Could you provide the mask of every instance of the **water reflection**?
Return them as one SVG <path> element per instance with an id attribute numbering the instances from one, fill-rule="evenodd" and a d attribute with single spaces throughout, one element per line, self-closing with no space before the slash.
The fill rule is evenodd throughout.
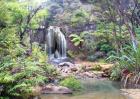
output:
<path id="1" fill-rule="evenodd" d="M 42 94 L 41 99 L 128 99 L 128 98 L 122 95 L 121 94 L 119 89 L 119 85 L 120 84 L 116 83 L 110 81 L 98 80 L 89 79 L 87 80 L 82 80 L 81 83 L 83 84 L 84 88 L 84 90 L 80 93 L 76 93 L 73 95 L 56 95 L 52 94 L 48 95 L 43 95 Z"/>

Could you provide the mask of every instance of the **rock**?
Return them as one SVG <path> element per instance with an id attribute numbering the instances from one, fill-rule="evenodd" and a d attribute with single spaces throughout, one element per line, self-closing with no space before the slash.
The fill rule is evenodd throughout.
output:
<path id="1" fill-rule="evenodd" d="M 2 85 L 0 85 L 0 95 L 3 90 L 4 86 Z"/>
<path id="2" fill-rule="evenodd" d="M 75 72 L 79 70 L 75 67 L 72 67 L 71 70 L 73 72 Z"/>
<path id="3" fill-rule="evenodd" d="M 94 73 L 97 77 L 101 78 L 99 77 L 102 77 L 103 72 L 101 71 L 94 71 Z"/>
<path id="4" fill-rule="evenodd" d="M 53 91 L 54 90 L 52 86 L 50 85 L 43 87 L 43 90 L 49 91 Z"/>
<path id="5" fill-rule="evenodd" d="M 110 77 L 108 74 L 104 73 L 103 73 L 101 77 Z"/>
<path id="6" fill-rule="evenodd" d="M 105 56 L 105 53 L 100 51 L 99 51 L 95 53 L 95 57 L 96 56 L 99 58 L 101 58 Z"/>
<path id="7" fill-rule="evenodd" d="M 123 95 L 124 95 L 130 98 L 131 99 L 140 99 L 140 89 L 121 89 Z"/>
<path id="8" fill-rule="evenodd" d="M 37 96 L 41 94 L 41 89 L 43 89 L 39 86 L 35 86 L 32 90 L 32 93 L 29 95 L 33 96 Z"/>
<path id="9" fill-rule="evenodd" d="M 83 75 L 84 76 L 91 78 L 94 78 L 96 76 L 92 73 L 88 72 L 84 72 Z"/>
<path id="10" fill-rule="evenodd" d="M 83 66 L 82 69 L 87 72 L 90 71 L 99 71 L 103 68 L 99 65 L 92 66 L 90 65 L 88 66 Z"/>
<path id="11" fill-rule="evenodd" d="M 93 71 L 94 69 L 94 67 L 88 66 L 85 68 L 85 71 Z"/>
<path id="12" fill-rule="evenodd" d="M 72 94 L 72 90 L 69 89 L 69 88 L 61 86 L 51 85 L 47 85 L 43 87 L 42 90 L 42 94 Z"/>
<path id="13" fill-rule="evenodd" d="M 102 77 L 110 77 L 110 72 L 111 72 L 110 68 L 105 68 L 107 69 L 103 69 Z"/>
<path id="14" fill-rule="evenodd" d="M 74 64 L 70 62 L 63 62 L 61 63 L 57 66 L 64 67 L 62 66 L 73 67 L 74 65 Z"/>

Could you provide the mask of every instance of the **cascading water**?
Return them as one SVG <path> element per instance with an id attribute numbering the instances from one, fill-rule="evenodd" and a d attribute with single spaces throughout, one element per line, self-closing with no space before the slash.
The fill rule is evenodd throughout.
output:
<path id="1" fill-rule="evenodd" d="M 48 29 L 47 39 L 48 51 L 49 59 L 51 60 L 58 59 L 59 60 L 67 58 L 66 57 L 66 44 L 67 46 L 66 40 L 64 34 L 60 31 L 60 27 L 54 26 L 50 26 Z"/>

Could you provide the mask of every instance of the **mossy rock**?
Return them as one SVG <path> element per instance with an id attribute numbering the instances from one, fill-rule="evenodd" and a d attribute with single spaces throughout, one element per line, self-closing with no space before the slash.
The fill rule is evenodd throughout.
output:
<path id="1" fill-rule="evenodd" d="M 70 77 L 72 76 L 68 77 L 64 79 L 60 82 L 60 85 L 63 86 L 67 87 L 75 91 L 81 90 L 82 88 L 82 86 L 79 80 L 78 80 L 74 77 Z"/>
<path id="2" fill-rule="evenodd" d="M 102 67 L 99 65 L 95 65 L 93 69 L 95 71 L 101 71 Z"/>

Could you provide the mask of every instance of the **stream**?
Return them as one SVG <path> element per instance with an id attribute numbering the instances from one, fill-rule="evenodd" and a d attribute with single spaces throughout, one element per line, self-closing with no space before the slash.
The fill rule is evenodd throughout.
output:
<path id="1" fill-rule="evenodd" d="M 83 86 L 83 90 L 80 92 L 75 92 L 75 93 L 71 95 L 57 94 L 45 94 L 41 96 L 41 99 L 131 99 L 121 94 L 120 88 L 120 84 L 116 82 L 114 82 L 107 80 L 99 80 L 99 79 L 97 80 L 88 78 L 88 79 L 81 80 L 81 82 Z"/>

